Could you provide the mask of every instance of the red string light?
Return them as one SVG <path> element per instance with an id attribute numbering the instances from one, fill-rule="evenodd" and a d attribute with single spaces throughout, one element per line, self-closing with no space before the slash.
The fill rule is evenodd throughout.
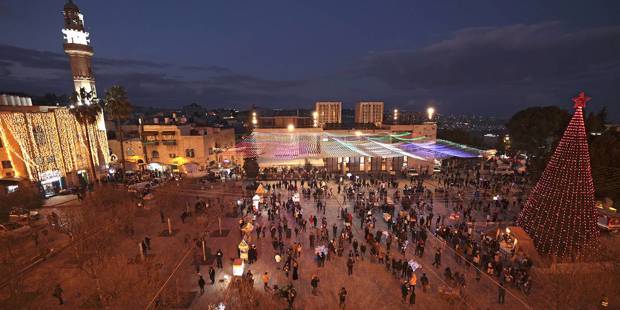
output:
<path id="1" fill-rule="evenodd" d="M 598 246 L 598 239 L 600 234 L 597 224 L 597 218 L 594 199 L 594 187 L 591 172 L 590 161 L 587 138 L 583 116 L 583 108 L 589 99 L 583 92 L 573 99 L 575 112 L 570 122 L 540 179 L 530 194 L 517 222 L 532 238 L 538 251 L 542 254 L 548 254 L 560 257 L 580 257 L 595 250 Z"/>

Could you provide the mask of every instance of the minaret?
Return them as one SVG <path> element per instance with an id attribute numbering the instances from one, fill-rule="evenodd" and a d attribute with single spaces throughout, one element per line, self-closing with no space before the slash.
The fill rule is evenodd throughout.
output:
<path id="1" fill-rule="evenodd" d="M 64 27 L 62 30 L 64 42 L 63 46 L 66 53 L 69 57 L 74 83 L 75 91 L 80 95 L 89 93 L 91 98 L 96 98 L 97 96 L 95 84 L 95 80 L 92 68 L 92 56 L 94 55 L 93 48 L 90 46 L 89 33 L 85 31 L 84 18 L 77 5 L 74 4 L 72 0 L 68 0 L 64 7 L 63 16 L 64 14 Z M 81 101 L 87 104 L 91 104 L 89 98 L 81 98 Z"/>

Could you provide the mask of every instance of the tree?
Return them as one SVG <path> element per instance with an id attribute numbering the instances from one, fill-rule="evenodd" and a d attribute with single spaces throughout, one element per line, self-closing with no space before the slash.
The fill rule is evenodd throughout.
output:
<path id="1" fill-rule="evenodd" d="M 591 162 L 594 181 L 597 197 L 608 197 L 615 201 L 620 198 L 620 161 L 616 160 L 620 157 L 620 132 L 613 130 L 607 130 L 599 136 L 594 136 L 590 145 Z"/>
<path id="2" fill-rule="evenodd" d="M 506 125 L 510 136 L 511 148 L 516 151 L 525 152 L 530 157 L 529 166 L 533 172 L 537 173 L 541 171 L 547 159 L 560 137 L 570 118 L 567 111 L 554 106 L 548 106 L 546 107 L 533 107 L 522 110 L 513 115 Z"/>
<path id="3" fill-rule="evenodd" d="M 538 252 L 557 256 L 563 258 L 578 258 L 592 254 L 598 247 L 599 230 L 594 202 L 594 189 L 591 171 L 587 137 L 583 117 L 583 108 L 588 99 L 582 91 L 579 96 L 573 99 L 575 103 L 575 112 L 567 128 L 540 179 L 530 194 L 517 222 L 533 239 Z"/>
<path id="4" fill-rule="evenodd" d="M 257 158 L 255 157 L 244 158 L 244 163 L 243 167 L 245 172 L 246 178 L 251 179 L 255 179 L 258 175 L 259 170 L 259 166 L 257 162 Z"/>
<path id="5" fill-rule="evenodd" d="M 97 122 L 97 118 L 101 110 L 91 92 L 86 92 L 83 87 L 81 90 L 81 94 L 74 92 L 70 99 L 72 103 L 72 108 L 69 110 L 76 119 L 78 123 L 82 125 L 84 134 L 86 136 L 88 153 L 89 153 L 89 160 L 91 173 L 94 181 L 98 180 L 94 163 L 89 131 L 89 127 L 93 125 Z M 93 103 L 87 104 L 89 101 L 93 101 Z"/>
<path id="6" fill-rule="evenodd" d="M 457 143 L 475 147 L 483 147 L 483 142 L 481 136 L 475 136 L 466 131 L 462 129 L 444 129 L 438 131 L 438 138 L 451 141 Z"/>
<path id="7" fill-rule="evenodd" d="M 127 119 L 131 115 L 132 107 L 128 99 L 127 93 L 122 86 L 115 85 L 105 92 L 105 111 L 115 123 L 115 131 L 119 133 L 119 140 L 121 148 L 121 162 L 123 173 L 122 178 L 124 181 L 125 175 L 125 162 L 124 141 L 123 130 L 121 125 L 121 121 Z"/>
<path id="8" fill-rule="evenodd" d="M 605 106 L 597 113 L 589 113 L 586 119 L 586 128 L 589 133 L 601 133 L 605 131 L 605 126 L 607 119 L 607 110 Z"/>

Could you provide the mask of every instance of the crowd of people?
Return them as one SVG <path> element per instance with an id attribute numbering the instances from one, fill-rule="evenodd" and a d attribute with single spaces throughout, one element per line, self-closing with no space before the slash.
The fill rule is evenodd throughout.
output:
<path id="1" fill-rule="evenodd" d="M 337 176 L 318 169 L 274 170 L 264 171 L 263 175 L 278 180 L 261 183 L 266 192 L 258 206 L 248 201 L 239 205 L 240 229 L 250 222 L 254 224 L 254 233 L 244 237 L 260 239 L 270 238 L 276 268 L 288 279 L 285 285 L 270 284 L 271 276 L 266 271 L 262 277 L 264 289 L 286 299 L 290 308 L 294 306 L 300 274 L 305 245 L 303 239 L 307 238 L 309 250 L 313 253 L 317 267 L 321 268 L 328 264 L 345 261 L 346 274 L 351 276 L 361 261 L 385 265 L 385 271 L 400 282 L 400 290 L 404 302 L 415 304 L 418 281 L 416 271 L 428 248 L 432 247 L 434 267 L 442 268 L 442 254 L 451 253 L 459 268 L 444 267 L 440 280 L 442 287 L 439 291 L 455 293 L 460 298 L 466 285 L 466 271 L 474 268 L 477 282 L 484 272 L 498 280 L 498 303 L 504 303 L 505 284 L 512 284 L 518 287 L 530 286 L 529 270 L 533 263 L 521 254 L 502 255 L 498 248 L 498 240 L 475 230 L 476 222 L 510 221 L 512 215 L 522 204 L 522 199 L 516 195 L 527 185 L 520 178 L 494 177 L 486 178 L 460 167 L 449 169 L 433 178 L 437 185 L 433 188 L 428 186 L 421 177 L 413 178 L 403 186 L 395 176 Z M 330 221 L 326 215 L 327 202 L 333 198 L 338 206 L 338 218 Z M 318 275 L 313 274 L 310 283 L 313 296 L 320 292 Z M 429 277 L 423 271 L 419 285 L 425 293 L 430 286 Z M 347 292 L 344 286 L 338 293 L 341 307 L 345 306 Z M 435 202 L 442 198 L 447 212 L 436 212 Z M 301 197 L 315 206 L 314 210 L 304 209 L 300 201 Z M 253 251 L 249 263 L 257 261 L 256 244 L 252 244 Z M 260 256 L 270 260 L 270 254 Z M 379 225 L 378 221 L 384 221 L 386 225 Z"/>

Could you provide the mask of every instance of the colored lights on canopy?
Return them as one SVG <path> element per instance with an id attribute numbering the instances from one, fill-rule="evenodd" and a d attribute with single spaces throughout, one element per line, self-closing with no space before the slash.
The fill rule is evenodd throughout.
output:
<path id="1" fill-rule="evenodd" d="M 477 149 L 444 140 L 425 142 L 411 142 L 425 139 L 425 137 L 407 138 L 412 133 L 384 134 L 365 134 L 360 131 L 352 134 L 338 134 L 326 132 L 321 133 L 303 132 L 273 133 L 255 132 L 237 145 L 236 149 L 244 153 L 244 157 L 256 157 L 265 162 L 288 160 L 332 158 L 359 157 L 378 157 L 382 158 L 407 157 L 422 160 L 441 159 L 450 157 L 471 158 L 481 157 L 482 150 Z"/>
<path id="2" fill-rule="evenodd" d="M 465 158 L 472 158 L 481 157 L 482 150 L 445 140 L 437 139 L 438 140 L 427 142 L 419 142 L 403 143 L 399 146 L 402 150 L 416 154 L 426 159 L 443 159 L 452 157 Z"/>

